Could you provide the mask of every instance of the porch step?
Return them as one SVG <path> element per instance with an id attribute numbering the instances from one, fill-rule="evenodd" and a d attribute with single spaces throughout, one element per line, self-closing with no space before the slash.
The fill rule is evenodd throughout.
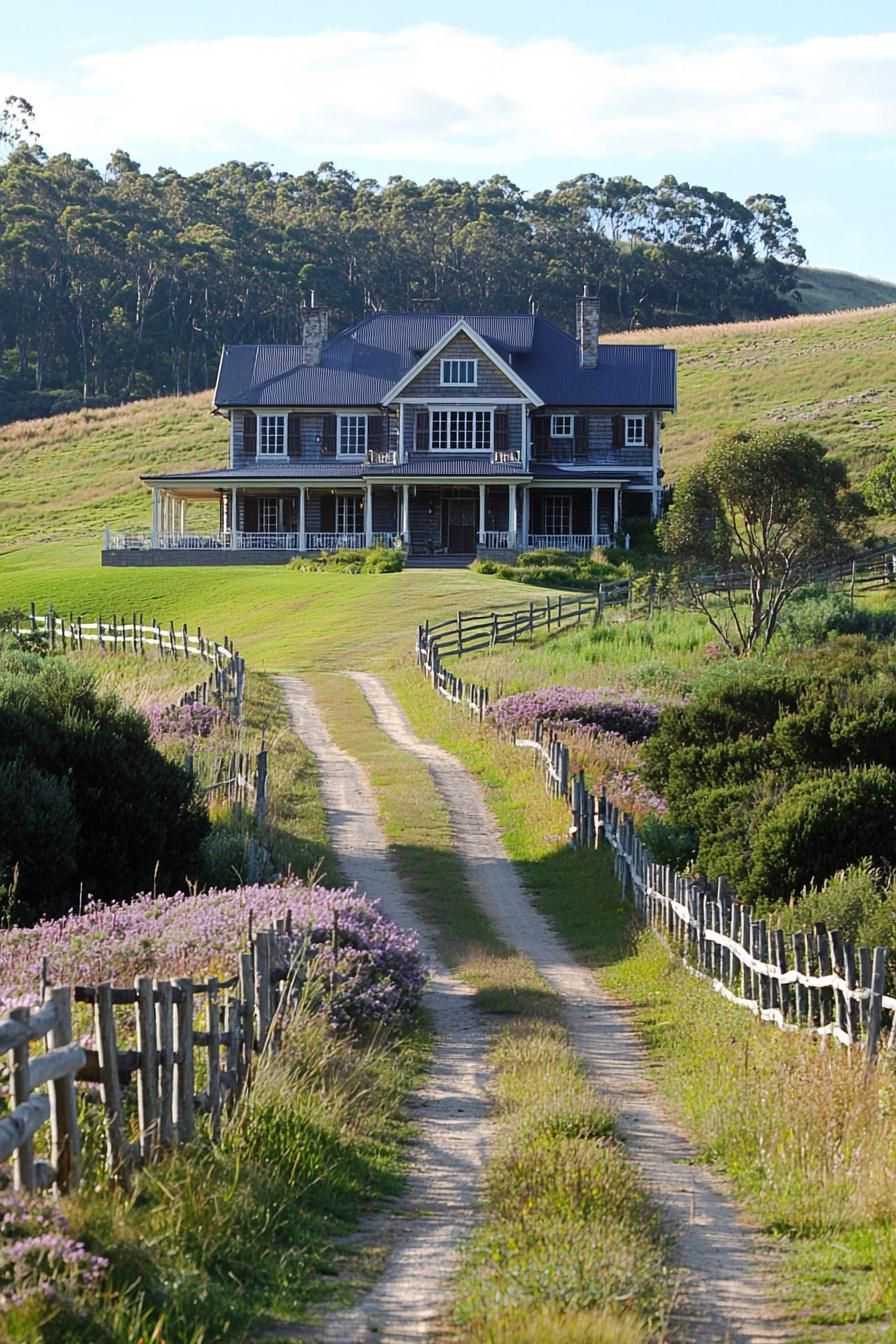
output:
<path id="1" fill-rule="evenodd" d="M 475 554 L 461 555 L 436 554 L 436 555 L 423 554 L 417 555 L 409 554 L 405 562 L 405 568 L 446 569 L 459 569 L 468 567 L 475 558 Z"/>

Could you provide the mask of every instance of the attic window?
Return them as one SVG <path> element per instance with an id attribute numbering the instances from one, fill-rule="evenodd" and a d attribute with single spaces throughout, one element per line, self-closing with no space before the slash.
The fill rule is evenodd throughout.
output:
<path id="1" fill-rule="evenodd" d="M 474 358 L 470 359 L 447 358 L 441 360 L 441 386 L 463 386 L 468 387 L 477 385 L 477 370 L 478 360 Z"/>

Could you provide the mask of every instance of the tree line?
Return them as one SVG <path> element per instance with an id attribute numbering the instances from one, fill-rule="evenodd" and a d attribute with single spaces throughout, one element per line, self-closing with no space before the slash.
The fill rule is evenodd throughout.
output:
<path id="1" fill-rule="evenodd" d="M 331 332 L 373 310 L 408 310 L 424 299 L 451 311 L 536 311 L 568 329 L 573 322 L 573 299 L 584 279 L 599 286 L 605 331 L 687 322 L 709 322 L 792 313 L 803 251 L 783 196 L 760 193 L 740 200 L 666 175 L 653 187 L 628 176 L 608 178 L 590 172 L 528 195 L 502 174 L 474 183 L 442 178 L 422 183 L 394 175 L 383 184 L 327 163 L 300 174 L 276 171 L 267 163 L 228 162 L 187 176 L 165 166 L 150 174 L 121 149 L 114 152 L 103 171 L 67 153 L 48 155 L 34 137 L 32 108 L 13 96 L 0 117 L 0 333 L 0 421 L 139 396 L 186 392 L 211 386 L 223 342 L 293 342 L 301 339 L 300 309 L 313 289 L 331 312 Z"/>

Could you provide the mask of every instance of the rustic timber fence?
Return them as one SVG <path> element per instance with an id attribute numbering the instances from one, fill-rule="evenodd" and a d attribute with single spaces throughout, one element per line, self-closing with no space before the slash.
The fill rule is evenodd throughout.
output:
<path id="1" fill-rule="evenodd" d="M 98 1084 L 104 1117 L 107 1172 L 116 1183 L 128 1187 L 133 1169 L 157 1162 L 163 1153 L 195 1139 L 198 1116 L 208 1116 L 208 1130 L 213 1142 L 220 1138 L 222 1116 L 251 1084 L 254 1062 L 260 1055 L 278 1051 L 284 1018 L 302 994 L 302 949 L 297 948 L 289 915 L 269 929 L 249 934 L 249 945 L 230 980 L 136 977 L 133 988 L 104 984 L 46 989 L 41 1008 L 15 1007 L 0 1022 L 0 1052 L 8 1052 L 10 1112 L 0 1120 L 0 1163 L 12 1158 L 14 1188 L 31 1190 L 53 1186 L 62 1193 L 77 1190 L 81 1180 L 81 1140 L 76 1089 Z M 92 1006 L 94 1050 L 73 1042 L 72 1003 Z M 50 1160 L 35 1158 L 35 1135 L 50 1122 Z M 193 1012 L 204 1001 L 204 1027 L 197 1030 Z M 137 1048 L 119 1048 L 123 1026 Z M 46 1052 L 31 1054 L 30 1044 L 47 1039 Z M 202 1091 L 195 1091 L 197 1075 L 203 1078 Z M 131 1021 L 120 1022 L 125 1010 Z"/>
<path id="2" fill-rule="evenodd" d="M 237 745 L 228 748 L 193 744 L 184 758 L 184 767 L 197 781 L 204 795 L 209 801 L 228 802 L 241 809 L 251 809 L 258 823 L 263 823 L 267 815 L 268 792 L 268 750 L 263 737 L 257 753 Z"/>
<path id="3" fill-rule="evenodd" d="M 183 695 L 177 704 L 212 704 L 226 710 L 236 719 L 240 716 L 244 696 L 245 662 L 228 637 L 221 643 L 206 638 L 199 627 L 194 635 L 189 633 L 184 623 L 178 631 L 172 622 L 166 628 L 154 619 L 147 626 L 141 613 L 132 613 L 130 619 L 126 616 L 97 617 L 97 621 L 86 621 L 71 613 L 67 620 L 50 607 L 44 615 L 38 614 L 32 602 L 29 616 L 13 628 L 19 636 L 39 636 L 52 648 L 83 651 L 85 643 L 95 644 L 106 653 L 144 655 L 149 651 L 157 652 L 160 657 L 188 661 L 193 657 L 210 667 L 208 675 Z"/>
<path id="4" fill-rule="evenodd" d="M 873 1062 L 883 1039 L 886 1050 L 896 1045 L 896 997 L 885 994 L 888 948 L 857 948 L 822 923 L 792 935 L 789 948 L 783 930 L 773 929 L 750 908 L 737 902 L 723 878 L 711 892 L 703 882 L 657 863 L 637 836 L 631 819 L 610 801 L 603 790 L 597 795 L 587 788 L 584 770 L 571 772 L 569 745 L 548 725 L 537 719 L 530 738 L 511 734 L 513 745 L 534 751 L 550 795 L 567 801 L 570 809 L 569 838 L 574 847 L 595 848 L 603 841 L 614 849 L 617 876 L 625 892 L 632 894 L 640 921 L 660 934 L 694 974 L 708 978 L 717 993 L 785 1031 L 807 1030 L 850 1047 L 863 1041 L 867 1059 Z M 458 613 L 456 620 L 418 626 L 416 662 L 438 693 L 482 722 L 489 704 L 489 688 L 465 681 L 442 666 L 440 654 L 483 649 L 541 629 L 552 632 L 579 624 L 588 615 L 597 620 L 605 607 L 592 598 L 534 605 L 481 613 Z M 890 1027 L 884 1039 L 881 1033 L 885 1019 Z"/>

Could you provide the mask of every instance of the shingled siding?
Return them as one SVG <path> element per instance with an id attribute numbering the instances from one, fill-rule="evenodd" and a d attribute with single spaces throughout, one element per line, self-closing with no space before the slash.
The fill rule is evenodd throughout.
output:
<path id="1" fill-rule="evenodd" d="M 617 448 L 613 446 L 613 421 L 616 413 L 589 413 L 569 411 L 570 414 L 585 415 L 587 422 L 587 458 L 578 459 L 584 464 L 607 465 L 617 465 L 625 467 L 651 469 L 654 461 L 654 449 L 650 446 Z M 573 440 L 550 440 L 553 448 L 557 450 L 559 460 L 566 460 L 559 457 L 567 446 L 571 451 Z M 550 412 L 538 412 L 538 418 L 550 419 Z M 537 433 L 533 426 L 533 442 Z M 566 414 L 562 409 L 553 413 Z M 537 460 L 551 460 L 549 457 Z"/>
<path id="2" fill-rule="evenodd" d="M 512 397 L 520 398 L 520 389 L 485 356 L 480 348 L 464 334 L 459 334 L 432 360 L 427 364 L 407 386 L 402 393 L 403 397 L 420 397 L 428 400 L 442 398 L 454 401 Z M 476 359 L 478 363 L 478 384 L 474 387 L 459 385 L 441 386 L 441 361 L 446 358 Z"/>
<path id="3" fill-rule="evenodd" d="M 373 529 L 374 533 L 397 532 L 398 528 L 398 506 L 399 496 L 398 492 L 390 488 L 374 488 L 372 492 L 373 506 Z"/>
<path id="4" fill-rule="evenodd" d="M 299 437 L 300 451 L 296 452 L 294 439 L 285 459 L 291 462 L 301 462 L 308 463 L 358 460 L 323 451 L 326 447 L 324 432 L 325 413 L 321 412 L 299 412 L 292 412 L 299 416 Z M 255 447 L 246 448 L 243 426 L 244 422 L 244 412 L 236 410 L 233 414 L 232 443 L 232 464 L 234 468 L 251 468 L 257 466 L 264 470 L 267 458 L 257 462 Z M 381 442 L 375 446 L 398 448 L 398 424 L 396 416 L 389 416 L 388 443 L 384 442 L 380 431 Z M 371 428 L 371 421 L 383 422 L 383 412 L 378 410 L 367 410 L 369 442 L 373 442 L 376 431 Z M 347 410 L 345 414 L 363 414 L 366 412 Z M 274 459 L 283 462 L 283 458 Z"/>
<path id="5" fill-rule="evenodd" d="M 502 411 L 506 410 L 508 421 L 508 435 L 507 446 L 512 451 L 520 451 L 522 444 L 522 418 L 519 405 L 499 406 Z M 409 458 L 416 454 L 416 408 L 412 403 L 404 407 L 404 455 Z M 463 453 L 438 454 L 439 458 L 450 457 L 464 457 Z M 458 389 L 454 394 L 454 401 L 465 399 Z M 471 394 L 476 389 L 470 389 Z"/>

